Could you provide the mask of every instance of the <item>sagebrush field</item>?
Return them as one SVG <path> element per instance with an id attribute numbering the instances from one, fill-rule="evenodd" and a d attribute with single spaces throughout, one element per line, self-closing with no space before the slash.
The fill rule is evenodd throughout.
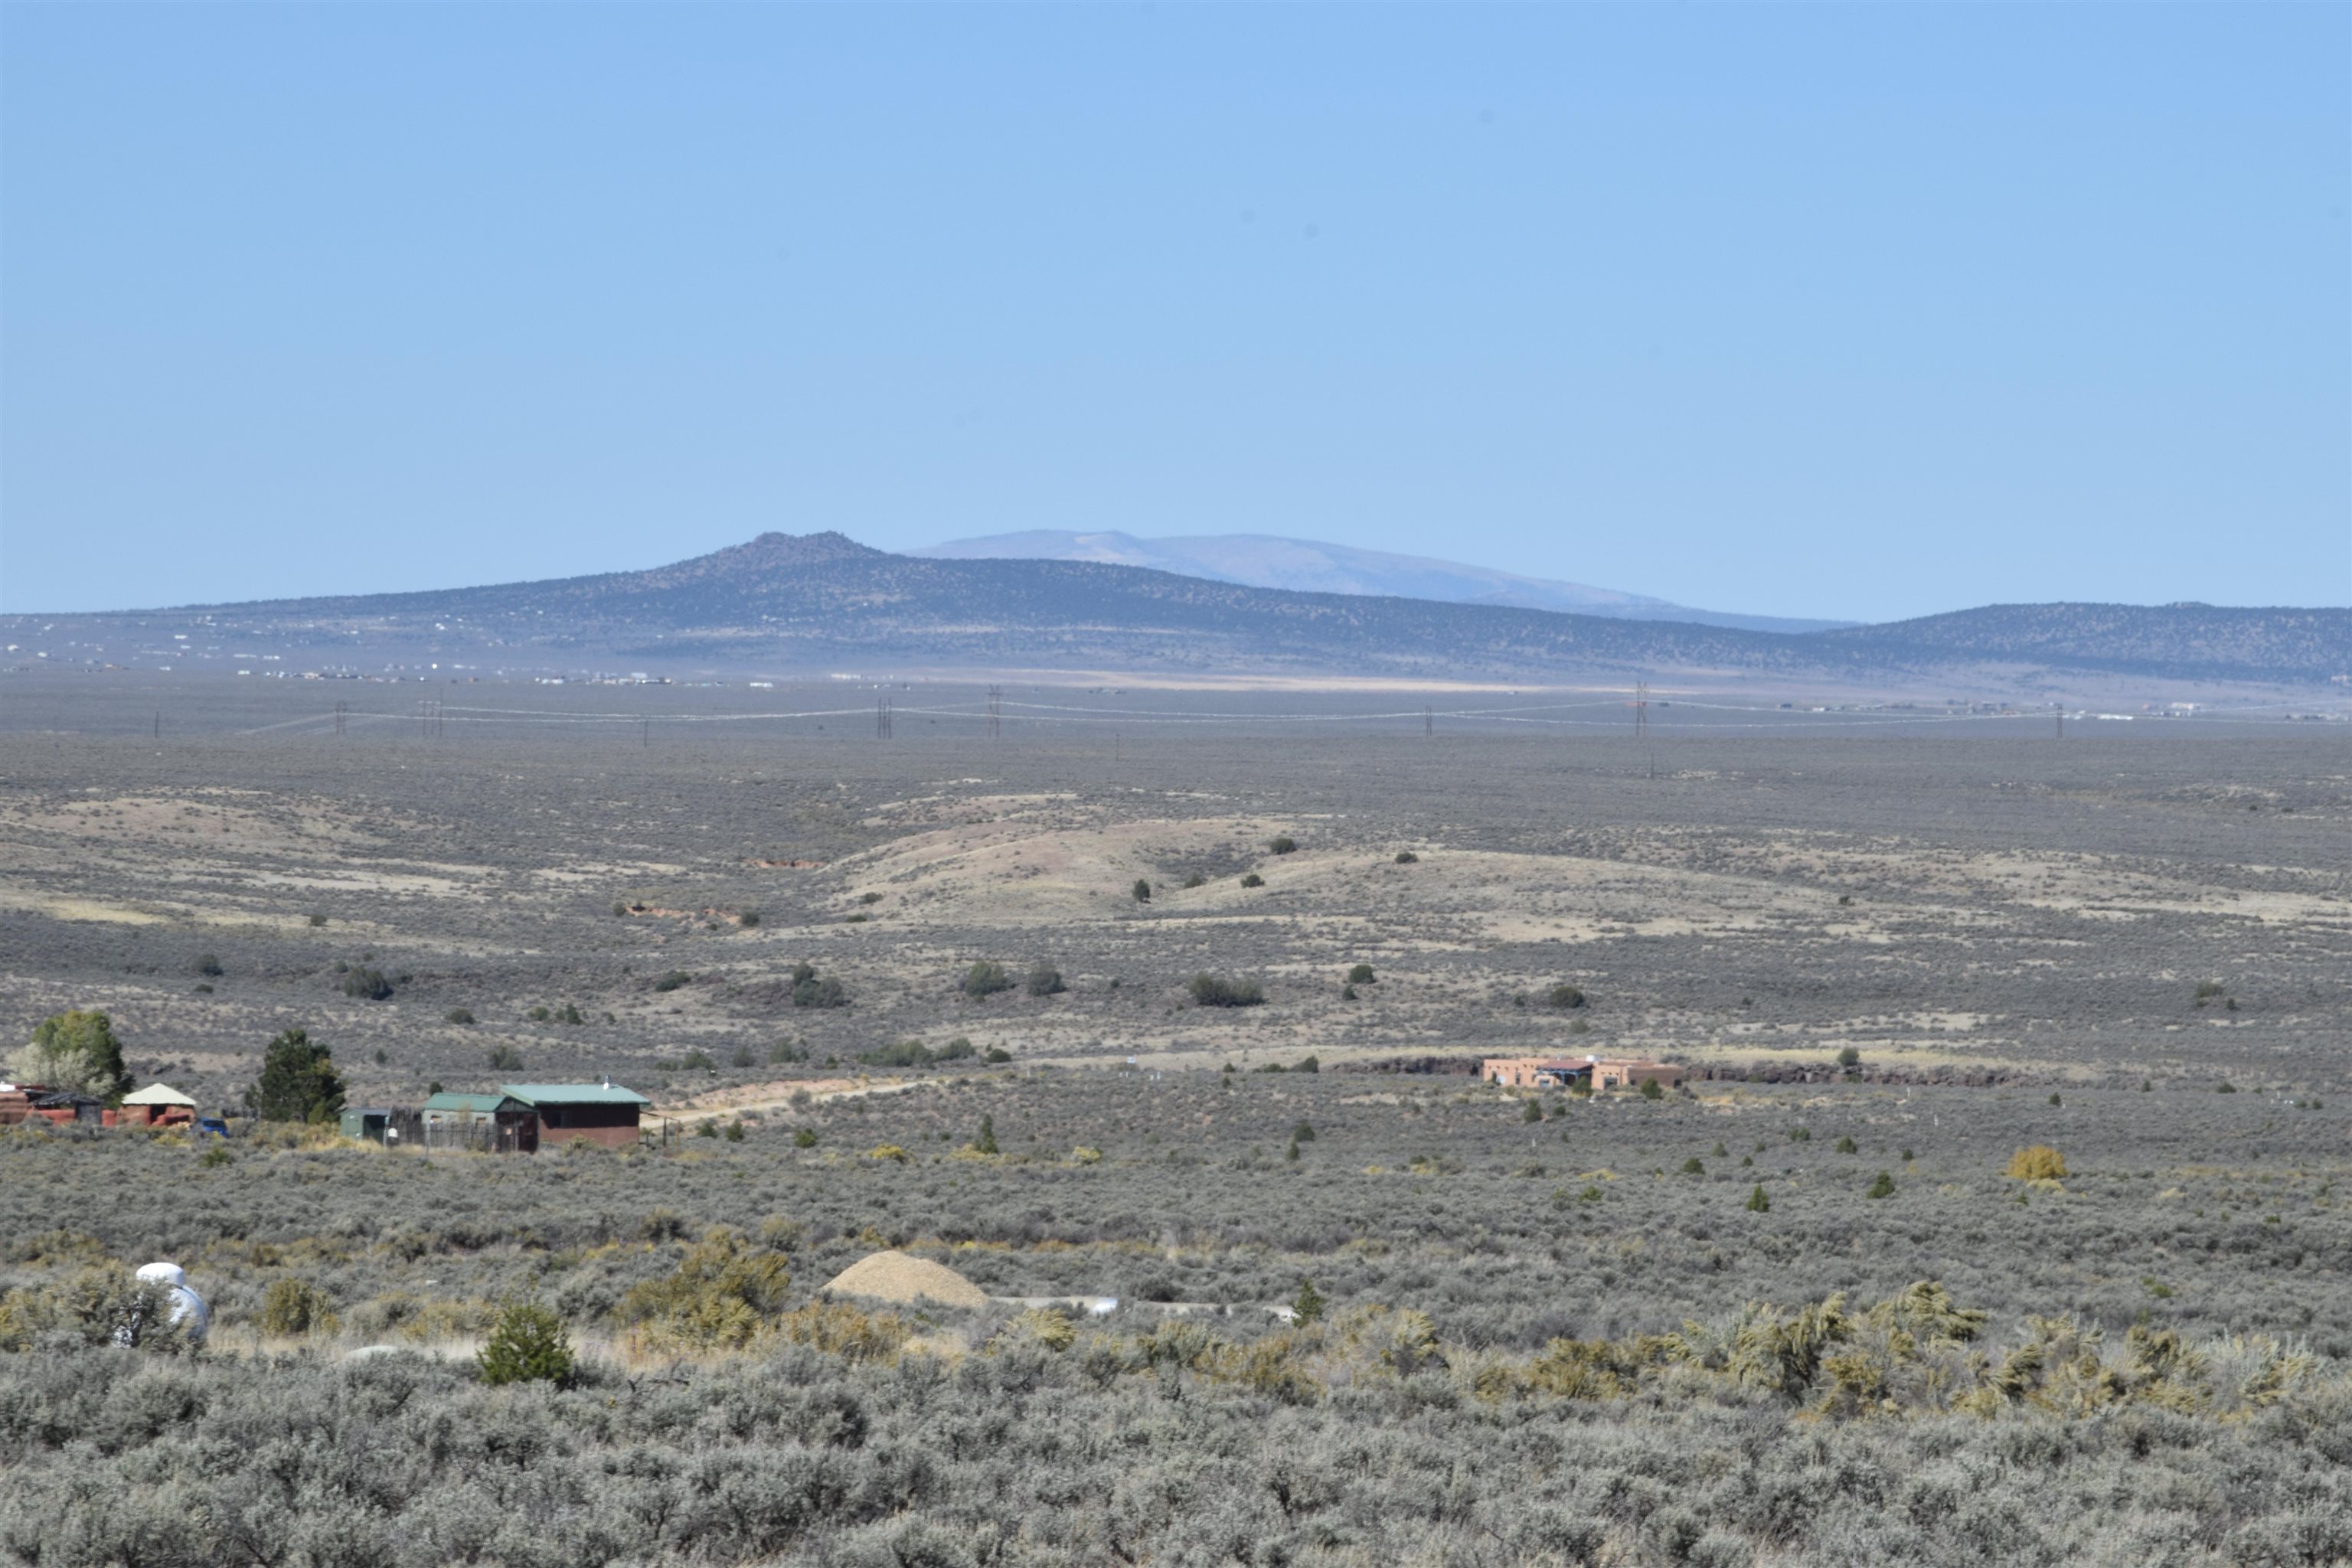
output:
<path id="1" fill-rule="evenodd" d="M 0 1016 L 13 1042 L 67 1008 L 107 1010 L 135 1073 L 234 1110 L 273 1033 L 299 1026 L 331 1048 L 353 1104 L 415 1104 L 427 1089 L 610 1076 L 654 1098 L 672 1137 L 638 1153 L 421 1154 L 249 1122 L 227 1143 L 46 1126 L 0 1134 L 11 1226 L 0 1268 L 0 1551 L 32 1563 L 2328 1563 L 2352 1560 L 2352 769 L 2336 737 L 2260 726 L 2057 738 L 2012 731 L 1550 732 L 1150 721 L 1198 698 L 1127 695 L 1127 720 L 980 734 L 969 721 L 851 717 L 756 728 L 693 691 L 531 693 L 548 726 L 317 725 L 317 692 L 259 696 L 220 680 L 151 725 L 139 694 L 13 700 L 0 795 Z M 1699 1073 L 1665 1098 L 1507 1093 L 1457 1069 L 1481 1054 L 1648 1054 Z M 215 1310 L 207 1346 L 115 1349 L 131 1266 L 178 1261 Z M 832 1296 L 827 1279 L 886 1247 L 950 1266 L 995 1300 L 961 1309 Z M 487 1383 L 475 1353 L 520 1303 L 552 1310 L 574 1356 L 563 1377 Z"/>

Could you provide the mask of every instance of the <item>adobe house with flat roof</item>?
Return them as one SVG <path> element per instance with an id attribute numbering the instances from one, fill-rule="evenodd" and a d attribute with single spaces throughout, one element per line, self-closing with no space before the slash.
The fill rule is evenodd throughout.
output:
<path id="1" fill-rule="evenodd" d="M 1644 1082 L 1657 1081 L 1663 1089 L 1680 1088 L 1685 1076 L 1684 1068 L 1643 1058 L 1587 1057 L 1580 1059 L 1547 1057 L 1483 1058 L 1480 1076 L 1485 1082 L 1501 1087 L 1519 1089 L 1588 1088 L 1597 1092 L 1613 1089 L 1639 1089 Z"/>

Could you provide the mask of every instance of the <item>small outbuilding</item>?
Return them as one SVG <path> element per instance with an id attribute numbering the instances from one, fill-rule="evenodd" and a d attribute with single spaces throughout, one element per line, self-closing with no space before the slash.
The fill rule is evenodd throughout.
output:
<path id="1" fill-rule="evenodd" d="M 340 1115 L 340 1130 L 343 1137 L 383 1143 L 384 1140 L 387 1128 L 391 1125 L 394 1113 L 391 1108 L 345 1108 Z"/>
<path id="2" fill-rule="evenodd" d="M 510 1084 L 499 1086 L 501 1093 L 537 1113 L 541 1142 L 561 1148 L 578 1141 L 607 1148 L 629 1148 L 639 1143 L 639 1115 L 651 1102 L 647 1098 L 605 1080 L 599 1084 Z"/>
<path id="3" fill-rule="evenodd" d="M 125 1096 L 120 1103 L 118 1125 L 158 1127 L 186 1126 L 194 1122 L 198 1106 L 193 1098 L 159 1081 Z"/>
<path id="4" fill-rule="evenodd" d="M 541 1125 L 539 1116 L 531 1107 L 506 1093 L 475 1093 L 443 1091 L 427 1098 L 421 1110 L 421 1142 L 426 1149 L 473 1149 L 489 1152 L 532 1153 L 538 1151 Z"/>

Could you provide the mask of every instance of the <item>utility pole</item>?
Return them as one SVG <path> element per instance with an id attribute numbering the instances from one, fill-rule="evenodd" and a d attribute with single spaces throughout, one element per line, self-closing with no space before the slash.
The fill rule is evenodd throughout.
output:
<path id="1" fill-rule="evenodd" d="M 1433 716 L 1431 706 L 1424 704 L 1424 731 L 1425 737 L 1433 738 Z"/>
<path id="2" fill-rule="evenodd" d="M 160 740 L 160 708 L 155 713 L 152 734 L 154 739 Z"/>
<path id="3" fill-rule="evenodd" d="M 348 700 L 340 700 L 336 702 L 334 715 L 334 732 L 339 738 L 346 734 L 346 721 L 350 705 Z"/>
<path id="4" fill-rule="evenodd" d="M 992 742 L 1001 737 L 1002 686 L 997 684 L 991 684 L 988 689 L 988 734 Z"/>
<path id="5" fill-rule="evenodd" d="M 649 749 L 649 733 L 650 722 L 649 718 L 643 718 L 641 721 L 641 749 Z"/>
<path id="6" fill-rule="evenodd" d="M 892 737 L 891 699 L 887 696 L 877 698 L 876 715 L 876 733 L 877 739 L 887 740 Z"/>
<path id="7" fill-rule="evenodd" d="M 1634 711 L 1634 732 L 1637 740 L 1646 739 L 1647 733 L 1648 687 L 1645 679 L 1637 682 L 1635 699 L 1633 705 Z"/>
<path id="8" fill-rule="evenodd" d="M 2063 741 L 2064 733 L 2064 713 L 2062 706 L 2055 714 L 2056 732 L 2056 738 Z"/>

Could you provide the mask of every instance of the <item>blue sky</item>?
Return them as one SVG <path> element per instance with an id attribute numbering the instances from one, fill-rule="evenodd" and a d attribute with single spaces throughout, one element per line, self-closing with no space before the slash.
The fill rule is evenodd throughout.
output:
<path id="1" fill-rule="evenodd" d="M 1286 533 L 1469 561 L 1730 610 L 1877 619 L 2021 599 L 2352 603 L 2352 9 L 2342 5 L 1213 6 L 17 5 L 0 8 L 0 605 L 21 612 L 436 586 L 652 565 L 774 530 L 838 529 L 886 549 L 1029 527 Z"/>

